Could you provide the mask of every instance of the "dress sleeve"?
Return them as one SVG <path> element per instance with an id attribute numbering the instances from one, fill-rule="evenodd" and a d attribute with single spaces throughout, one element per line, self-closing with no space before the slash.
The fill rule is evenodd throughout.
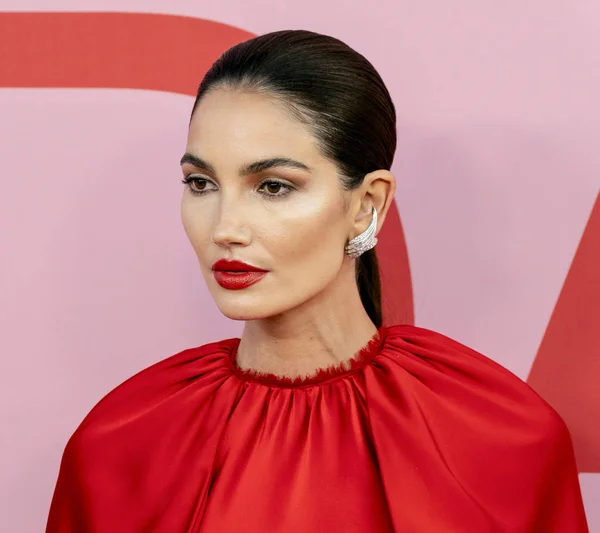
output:
<path id="1" fill-rule="evenodd" d="M 46 529 L 46 533 L 85 533 L 92 530 L 93 524 L 87 521 L 86 502 L 88 497 L 84 482 L 81 478 L 84 464 L 77 465 L 81 461 L 73 435 L 69 440 L 62 455 L 59 472 L 50 507 Z"/>
<path id="2" fill-rule="evenodd" d="M 421 328 L 412 327 L 394 339 L 365 376 L 367 398 L 376 454 L 391 515 L 396 530 L 416 531 L 498 533 L 588 533 L 570 433 L 561 417 L 529 386 L 509 371 L 485 356 L 443 335 Z"/>
<path id="3" fill-rule="evenodd" d="M 178 532 L 198 530 L 197 520 L 206 504 L 214 457 L 222 430 L 236 397 L 237 389 L 221 370 L 222 345 L 210 344 L 200 348 L 187 350 L 166 359 L 138 373 L 108 393 L 88 414 L 69 440 L 64 450 L 47 522 L 46 533 L 97 533 Z"/>

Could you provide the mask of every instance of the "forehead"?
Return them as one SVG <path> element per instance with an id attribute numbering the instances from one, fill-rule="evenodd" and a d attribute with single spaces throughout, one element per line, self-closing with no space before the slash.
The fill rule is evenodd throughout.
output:
<path id="1" fill-rule="evenodd" d="M 324 159 L 318 149 L 317 141 L 308 125 L 295 118 L 289 109 L 278 99 L 264 94 L 219 88 L 207 93 L 197 105 L 190 123 L 187 146 L 187 151 L 198 155 L 215 159 L 239 160 L 254 159 L 258 157 L 285 156 L 297 158 L 313 165 Z"/>

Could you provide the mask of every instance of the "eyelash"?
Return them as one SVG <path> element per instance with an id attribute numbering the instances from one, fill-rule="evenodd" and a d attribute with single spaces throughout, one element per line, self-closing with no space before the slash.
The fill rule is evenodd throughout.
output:
<path id="1" fill-rule="evenodd" d="M 280 186 L 286 191 L 280 194 L 266 193 L 261 193 L 266 197 L 270 199 L 275 199 L 285 197 L 295 189 L 291 186 L 278 180 L 266 179 L 260 183 L 259 188 L 264 185 L 275 184 Z M 189 191 L 197 197 L 212 191 L 210 190 L 198 190 L 193 188 L 191 184 L 193 182 L 202 182 L 207 183 L 210 181 L 204 178 L 192 177 L 187 177 L 182 179 L 182 183 L 187 184 Z"/>

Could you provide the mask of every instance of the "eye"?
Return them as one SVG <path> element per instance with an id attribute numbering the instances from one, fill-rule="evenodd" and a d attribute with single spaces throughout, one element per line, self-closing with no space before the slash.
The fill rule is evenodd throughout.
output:
<path id="1" fill-rule="evenodd" d="M 186 184 L 191 193 L 195 195 L 201 195 L 211 191 L 211 190 L 215 190 L 209 187 L 210 184 L 214 185 L 212 182 L 204 178 L 200 177 L 189 176 L 183 179 L 182 183 Z"/>
<path id="2" fill-rule="evenodd" d="M 292 186 L 277 180 L 269 179 L 264 181 L 259 185 L 259 190 L 264 189 L 264 195 L 268 197 L 280 197 L 284 196 L 288 194 L 294 190 Z"/>

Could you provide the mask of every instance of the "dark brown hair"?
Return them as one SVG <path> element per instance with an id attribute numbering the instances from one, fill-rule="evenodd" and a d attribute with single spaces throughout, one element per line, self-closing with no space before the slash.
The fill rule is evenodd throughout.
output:
<path id="1" fill-rule="evenodd" d="M 200 84 L 192 112 L 204 94 L 215 87 L 224 86 L 265 92 L 279 99 L 302 121 L 311 127 L 323 154 L 337 164 L 343 185 L 348 191 L 360 186 L 366 174 L 375 170 L 391 168 L 396 147 L 396 112 L 388 90 L 372 64 L 360 54 L 336 38 L 304 30 L 285 30 L 270 33 L 245 41 L 230 48 L 212 65 Z M 369 316 L 377 327 L 382 326 L 381 285 L 376 250 L 372 249 L 358 257 L 356 268 L 357 283 L 361 300 Z"/>

